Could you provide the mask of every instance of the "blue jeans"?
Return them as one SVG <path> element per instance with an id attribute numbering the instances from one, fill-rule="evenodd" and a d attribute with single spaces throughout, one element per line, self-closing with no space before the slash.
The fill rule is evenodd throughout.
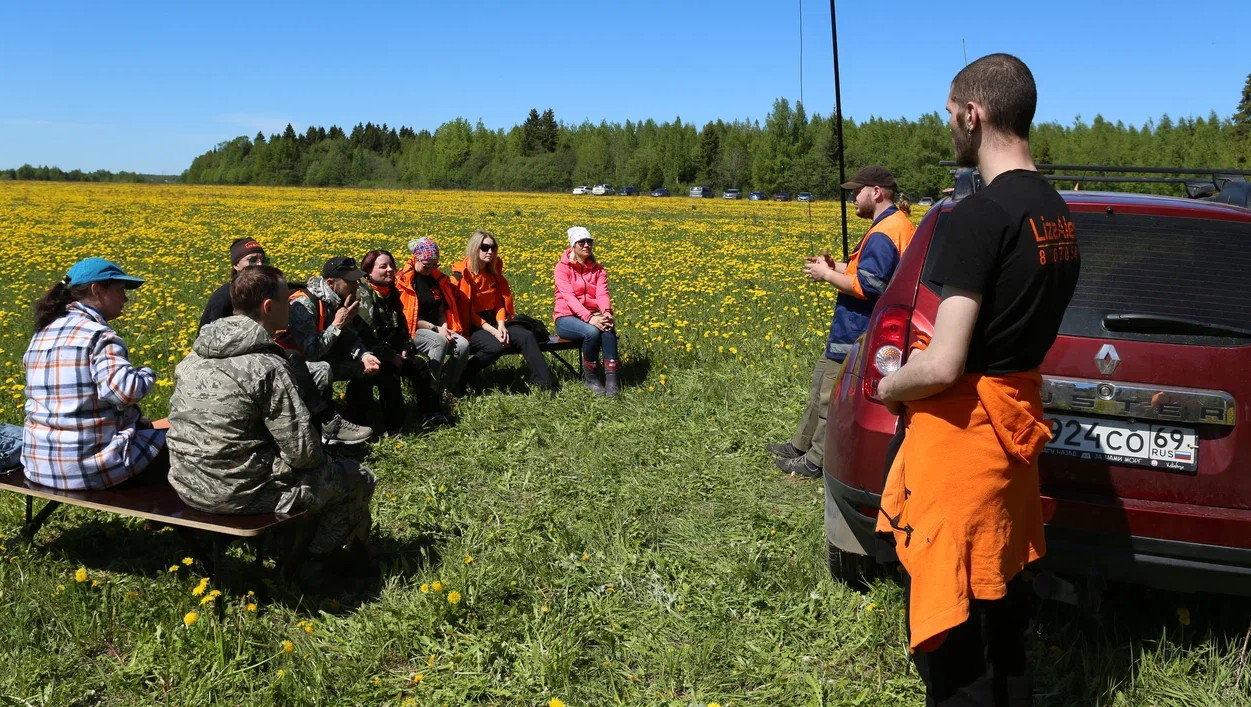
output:
<path id="1" fill-rule="evenodd" d="M 617 336 L 614 330 L 603 331 L 575 316 L 570 315 L 558 318 L 555 322 L 555 328 L 558 336 L 565 339 L 582 341 L 582 358 L 587 361 L 598 361 L 601 345 L 602 347 L 604 360 L 618 360 Z"/>

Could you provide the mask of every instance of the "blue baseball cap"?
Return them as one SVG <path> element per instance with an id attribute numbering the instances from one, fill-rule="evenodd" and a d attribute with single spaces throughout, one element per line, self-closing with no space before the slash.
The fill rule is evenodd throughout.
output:
<path id="1" fill-rule="evenodd" d="M 93 257 L 76 262 L 66 273 L 66 285 L 75 286 L 116 280 L 122 282 L 127 289 L 137 288 L 145 282 L 142 278 L 127 275 L 117 264 L 102 258 Z"/>

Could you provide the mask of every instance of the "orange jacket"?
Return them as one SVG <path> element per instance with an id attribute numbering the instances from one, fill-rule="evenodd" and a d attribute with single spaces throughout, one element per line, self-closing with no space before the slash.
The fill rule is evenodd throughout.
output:
<path id="1" fill-rule="evenodd" d="M 417 274 L 411 258 L 397 274 L 395 281 L 407 323 L 410 337 L 414 336 L 418 328 L 419 318 L 419 302 L 414 283 Z M 432 273 L 444 302 L 447 327 L 457 333 L 464 335 L 461 314 L 460 295 L 454 283 L 437 268 Z"/>
<path id="2" fill-rule="evenodd" d="M 911 577 L 909 628 L 911 648 L 928 651 L 940 645 L 948 630 L 968 620 L 970 599 L 994 600 L 1006 596 L 1006 583 L 1029 563 L 1045 555 L 1037 457 L 1051 436 L 1049 426 L 1042 421 L 1041 378 L 1037 371 L 999 376 L 966 374 L 950 388 L 935 396 L 906 403 L 905 437 L 887 477 L 876 530 L 893 534 L 897 556 Z"/>
<path id="3" fill-rule="evenodd" d="M 486 321 L 480 316 L 480 312 L 494 312 L 494 320 L 491 324 L 511 318 L 514 314 L 514 305 L 512 293 L 506 278 L 502 275 L 503 263 L 499 261 L 499 274 L 484 270 L 476 275 L 472 273 L 467 257 L 453 265 L 454 277 L 457 276 L 461 307 L 460 318 L 467 328 L 481 328 Z"/>

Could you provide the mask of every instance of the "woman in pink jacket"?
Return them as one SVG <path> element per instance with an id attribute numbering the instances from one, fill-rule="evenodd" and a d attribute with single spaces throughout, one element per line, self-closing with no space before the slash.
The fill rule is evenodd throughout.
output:
<path id="1" fill-rule="evenodd" d="M 605 270 L 594 257 L 592 237 L 586 227 L 574 226 L 567 230 L 570 247 L 563 254 L 554 271 L 555 293 L 554 321 L 557 335 L 568 340 L 582 340 L 583 384 L 598 395 L 616 397 L 618 390 L 618 344 Z M 598 360 L 602 348 L 604 362 L 604 381 L 600 384 Z"/>

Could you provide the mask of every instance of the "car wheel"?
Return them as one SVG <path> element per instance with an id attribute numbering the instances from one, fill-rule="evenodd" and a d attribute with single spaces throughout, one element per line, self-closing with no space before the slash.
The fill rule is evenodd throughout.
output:
<path id="1" fill-rule="evenodd" d="M 874 558 L 859 554 L 842 551 L 827 541 L 827 564 L 832 577 L 857 591 L 863 592 L 868 590 L 869 584 L 877 575 L 879 569 L 878 564 Z"/>

